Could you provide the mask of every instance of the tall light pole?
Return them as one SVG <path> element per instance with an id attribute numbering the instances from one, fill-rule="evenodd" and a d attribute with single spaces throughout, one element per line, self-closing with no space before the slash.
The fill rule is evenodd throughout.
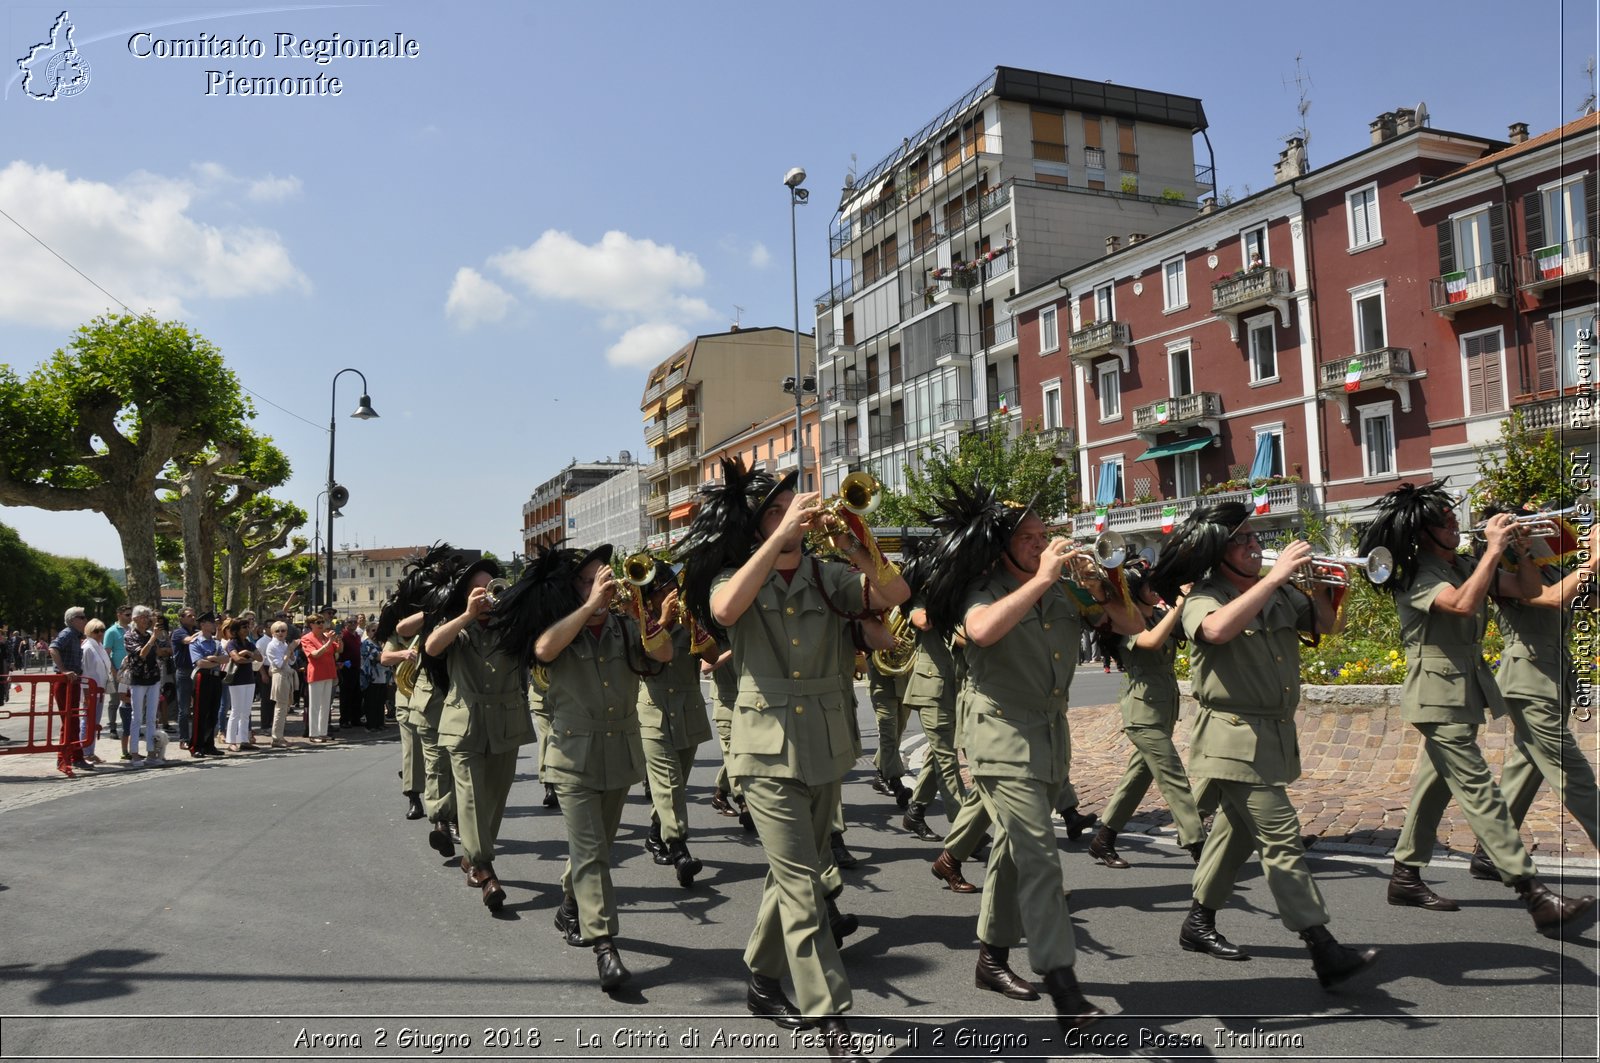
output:
<path id="1" fill-rule="evenodd" d="M 372 407 L 367 392 L 368 386 L 363 373 L 353 368 L 345 368 L 336 373 L 332 382 L 330 399 L 329 460 L 326 490 L 327 502 L 326 575 L 324 584 L 325 606 L 333 606 L 335 601 L 333 556 L 334 552 L 333 520 L 349 497 L 348 491 L 335 482 L 336 394 L 337 381 L 343 374 L 354 372 L 362 379 L 362 392 L 358 407 L 350 416 L 363 420 L 373 419 L 379 416 Z"/>
<path id="2" fill-rule="evenodd" d="M 790 192 L 791 220 L 791 253 L 794 329 L 794 370 L 793 385 L 796 418 L 794 443 L 796 460 L 797 490 L 805 492 L 803 440 L 803 406 L 804 380 L 801 359 L 798 285 L 796 207 L 808 201 L 809 193 L 802 185 L 807 176 L 803 168 L 795 167 L 786 173 L 784 183 Z"/>

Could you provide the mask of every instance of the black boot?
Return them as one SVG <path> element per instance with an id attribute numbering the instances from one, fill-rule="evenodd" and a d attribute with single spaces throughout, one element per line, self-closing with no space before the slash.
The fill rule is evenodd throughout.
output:
<path id="1" fill-rule="evenodd" d="M 811 1026 L 783 992 L 781 982 L 777 979 L 752 973 L 747 990 L 747 1007 L 752 1015 L 771 1019 L 780 1027 L 791 1030 L 805 1030 Z"/>
<path id="2" fill-rule="evenodd" d="M 1086 1027 L 1104 1016 L 1103 1010 L 1091 1004 L 1083 995 L 1071 966 L 1055 968 L 1044 976 L 1044 986 L 1052 1000 L 1058 1023 L 1065 1034 L 1070 1036 L 1073 1031 Z"/>
<path id="3" fill-rule="evenodd" d="M 1469 864 L 1469 872 L 1472 878 L 1488 881 L 1501 881 L 1498 871 L 1485 852 L 1481 843 L 1476 843 Z"/>
<path id="4" fill-rule="evenodd" d="M 550 809 L 559 809 L 559 799 L 554 785 L 549 783 L 545 783 L 545 795 L 543 799 L 543 807 Z"/>
<path id="5" fill-rule="evenodd" d="M 419 795 L 414 792 L 407 792 L 408 807 L 404 817 L 408 820 L 419 820 L 427 815 Z"/>
<path id="6" fill-rule="evenodd" d="M 856 1053 L 853 1038 L 842 1018 L 831 1016 L 820 1020 L 819 1029 L 830 1059 L 847 1063 L 867 1063 L 865 1058 Z"/>
<path id="7" fill-rule="evenodd" d="M 661 836 L 659 819 L 653 814 L 651 820 L 651 826 L 644 845 L 652 855 L 655 863 L 659 865 L 669 865 L 673 863 L 668 846 Z"/>
<path id="8" fill-rule="evenodd" d="M 554 926 L 561 934 L 566 943 L 574 947 L 580 947 L 591 943 L 582 940 L 578 909 L 575 896 L 566 895 L 555 915 Z"/>
<path id="9" fill-rule="evenodd" d="M 1249 960 L 1250 956 L 1219 933 L 1215 927 L 1215 911 L 1194 901 L 1180 932 L 1180 946 L 1185 951 L 1204 953 L 1220 959 L 1239 961 Z"/>
<path id="10" fill-rule="evenodd" d="M 1089 843 L 1087 851 L 1091 857 L 1108 868 L 1127 869 L 1130 865 L 1116 853 L 1115 846 L 1116 832 L 1106 825 L 1102 825 Z"/>
<path id="11" fill-rule="evenodd" d="M 600 988 L 608 992 L 622 985 L 631 977 L 623 963 L 611 937 L 605 936 L 595 939 L 593 947 L 596 956 Z"/>
<path id="12" fill-rule="evenodd" d="M 859 927 L 859 921 L 854 914 L 842 914 L 833 898 L 826 898 L 825 903 L 829 926 L 837 947 L 842 947 L 845 938 L 854 933 Z"/>
<path id="13" fill-rule="evenodd" d="M 895 776 L 887 780 L 891 794 L 895 799 L 898 806 L 901 810 L 907 809 L 912 793 L 911 789 L 905 785 L 901 777 Z"/>
<path id="14" fill-rule="evenodd" d="M 925 819 L 926 805 L 911 803 L 902 821 L 902 826 L 916 837 L 925 841 L 937 841 L 942 839 L 928 826 Z"/>
<path id="15" fill-rule="evenodd" d="M 1076 806 L 1068 806 L 1056 810 L 1065 823 L 1068 840 L 1076 842 L 1084 831 L 1094 826 L 1097 817 L 1079 812 Z"/>
<path id="16" fill-rule="evenodd" d="M 1455 901 L 1437 894 L 1422 881 L 1419 870 L 1395 861 L 1387 890 L 1387 900 L 1390 905 L 1416 907 L 1431 911 L 1456 912 L 1461 906 Z"/>
<path id="17" fill-rule="evenodd" d="M 1008 967 L 1009 949 L 991 946 L 981 941 L 975 974 L 975 987 L 999 993 L 1011 999 L 1030 1001 L 1039 999 L 1039 994 L 1033 984 L 1022 978 Z"/>
<path id="18" fill-rule="evenodd" d="M 1539 879 L 1531 877 L 1512 884 L 1517 893 L 1531 914 L 1536 929 L 1541 935 L 1558 939 L 1569 926 L 1595 905 L 1595 897 L 1585 895 L 1573 901 L 1551 891 Z"/>
<path id="19" fill-rule="evenodd" d="M 1300 936 L 1306 943 L 1311 955 L 1315 972 L 1323 988 L 1330 988 L 1348 979 L 1371 965 L 1380 951 L 1374 947 L 1359 951 L 1345 946 L 1336 941 L 1324 926 L 1315 926 L 1300 932 Z"/>
<path id="20" fill-rule="evenodd" d="M 1192 856 L 1191 857 L 1195 865 L 1198 866 L 1201 860 L 1201 855 L 1203 851 L 1204 843 L 1199 841 L 1181 847 Z"/>
<path id="21" fill-rule="evenodd" d="M 744 830 L 748 833 L 756 833 L 756 828 L 752 817 L 747 807 L 741 806 L 738 815 L 739 821 Z"/>
<path id="22" fill-rule="evenodd" d="M 859 863 L 858 859 L 845 848 L 841 832 L 832 832 L 830 838 L 831 851 L 835 864 L 841 869 L 855 869 Z"/>
<path id="23" fill-rule="evenodd" d="M 450 831 L 445 823 L 436 821 L 432 825 L 428 837 L 429 846 L 446 859 L 453 859 L 456 854 L 455 848 Z"/>
<path id="24" fill-rule="evenodd" d="M 703 863 L 691 855 L 687 849 L 686 841 L 679 839 L 670 843 L 668 853 L 672 860 L 680 887 L 687 889 L 692 888 L 695 876 L 703 870 Z"/>
<path id="25" fill-rule="evenodd" d="M 874 792 L 886 796 L 893 796 L 893 793 L 889 786 L 888 781 L 880 774 L 875 774 L 872 779 L 871 786 Z"/>

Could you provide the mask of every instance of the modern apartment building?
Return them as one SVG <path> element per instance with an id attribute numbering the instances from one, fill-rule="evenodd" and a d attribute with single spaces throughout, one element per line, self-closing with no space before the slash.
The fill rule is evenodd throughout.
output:
<path id="1" fill-rule="evenodd" d="M 644 545 L 650 533 L 644 505 L 646 487 L 641 465 L 629 463 L 609 478 L 568 500 L 566 510 L 568 523 L 566 546 L 577 549 L 589 549 L 607 542 L 621 551 L 631 552 Z"/>
<path id="2" fill-rule="evenodd" d="M 623 450 L 616 461 L 572 462 L 555 475 L 538 486 L 522 508 L 523 523 L 522 532 L 523 554 L 531 553 L 535 546 L 551 547 L 569 538 L 577 529 L 576 518 L 569 511 L 569 502 L 583 493 L 630 468 L 637 468 L 629 452 Z"/>
<path id="3" fill-rule="evenodd" d="M 864 467 L 892 490 L 903 487 L 905 465 L 919 470 L 930 444 L 953 444 L 960 431 L 1019 429 L 1018 339 L 1005 300 L 1103 253 L 1105 238 L 1156 233 L 1193 217 L 1198 191 L 1211 187 L 1210 167 L 1196 171 L 1193 137 L 1207 128 L 1199 99 L 999 66 L 864 173 L 848 178 L 829 232 L 834 284 L 816 300 L 824 492 L 833 492 L 846 471 Z"/>
<path id="4" fill-rule="evenodd" d="M 794 375 L 794 331 L 780 327 L 734 328 L 726 332 L 697 337 L 650 370 L 641 402 L 646 444 L 653 449 L 653 459 L 643 467 L 651 544 L 656 548 L 671 544 L 688 528 L 708 442 L 726 439 L 788 408 L 793 425 L 793 396 L 783 390 L 784 380 Z M 815 354 L 813 336 L 799 336 L 803 375 L 813 375 Z M 815 457 L 807 457 L 808 483 L 815 483 Z M 814 439 L 805 444 L 815 449 Z"/>

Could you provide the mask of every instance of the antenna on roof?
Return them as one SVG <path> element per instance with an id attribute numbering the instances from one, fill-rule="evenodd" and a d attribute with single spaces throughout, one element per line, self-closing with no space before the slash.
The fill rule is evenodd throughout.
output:
<path id="1" fill-rule="evenodd" d="M 1587 94 L 1578 108 L 1579 115 L 1584 117 L 1595 112 L 1597 100 L 1596 89 L 1596 60 L 1594 56 L 1590 56 L 1586 62 L 1584 69 Z"/>
<path id="2" fill-rule="evenodd" d="M 1300 139 L 1305 149 L 1305 167 L 1309 170 L 1309 146 L 1311 139 L 1307 117 L 1312 103 L 1306 91 L 1313 83 L 1308 72 L 1303 68 L 1302 53 L 1297 52 L 1294 80 L 1298 96 L 1297 112 L 1301 123 L 1294 134 Z M 1288 87 L 1289 78 L 1283 78 L 1284 88 Z"/>
<path id="3" fill-rule="evenodd" d="M 737 304 L 734 304 L 735 316 L 734 326 L 736 330 L 741 327 L 743 307 Z"/>

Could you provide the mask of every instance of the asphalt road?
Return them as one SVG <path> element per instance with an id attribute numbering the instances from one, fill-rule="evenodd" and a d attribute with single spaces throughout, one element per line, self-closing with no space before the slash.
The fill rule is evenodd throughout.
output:
<path id="1" fill-rule="evenodd" d="M 559 816 L 541 808 L 531 746 L 513 791 L 497 865 L 510 897 L 497 918 L 425 844 L 425 824 L 405 821 L 397 779 L 398 747 L 393 741 L 312 748 L 49 785 L 0 798 L 0 1059 L 256 1058 L 749 1059 L 822 1058 L 822 1052 L 745 1013 L 742 953 L 766 866 L 757 841 L 705 803 L 715 767 L 708 744 L 693 775 L 692 846 L 707 867 L 693 891 L 684 891 L 642 848 L 649 808 L 634 792 L 615 849 L 621 952 L 635 978 L 613 998 L 597 989 L 593 953 L 565 946 L 551 926 L 566 843 Z M 947 893 L 926 869 L 938 849 L 898 829 L 899 812 L 855 771 L 846 783 L 848 842 L 864 863 L 849 873 L 841 904 L 863 923 L 844 951 L 856 1001 L 850 1022 L 879 1059 L 1033 1060 L 1063 1058 L 1596 1059 L 1596 932 L 1592 923 L 1568 943 L 1540 939 L 1508 889 L 1468 878 L 1461 863 L 1435 866 L 1429 881 L 1465 905 L 1460 914 L 1424 914 L 1383 903 L 1387 861 L 1312 853 L 1341 940 L 1384 947 L 1379 968 L 1341 993 L 1318 987 L 1302 944 L 1277 921 L 1271 896 L 1253 863 L 1219 926 L 1255 959 L 1232 965 L 1179 951 L 1175 936 L 1188 904 L 1189 859 L 1166 837 L 1124 836 L 1128 872 L 1101 868 L 1061 837 L 1084 988 L 1113 1015 L 1068 1053 L 1044 1003 L 1015 1002 L 973 989 L 977 897 Z M 1084 701 L 1116 683 L 1095 669 L 1080 680 Z M 870 711 L 861 714 L 869 749 L 875 740 Z"/>

